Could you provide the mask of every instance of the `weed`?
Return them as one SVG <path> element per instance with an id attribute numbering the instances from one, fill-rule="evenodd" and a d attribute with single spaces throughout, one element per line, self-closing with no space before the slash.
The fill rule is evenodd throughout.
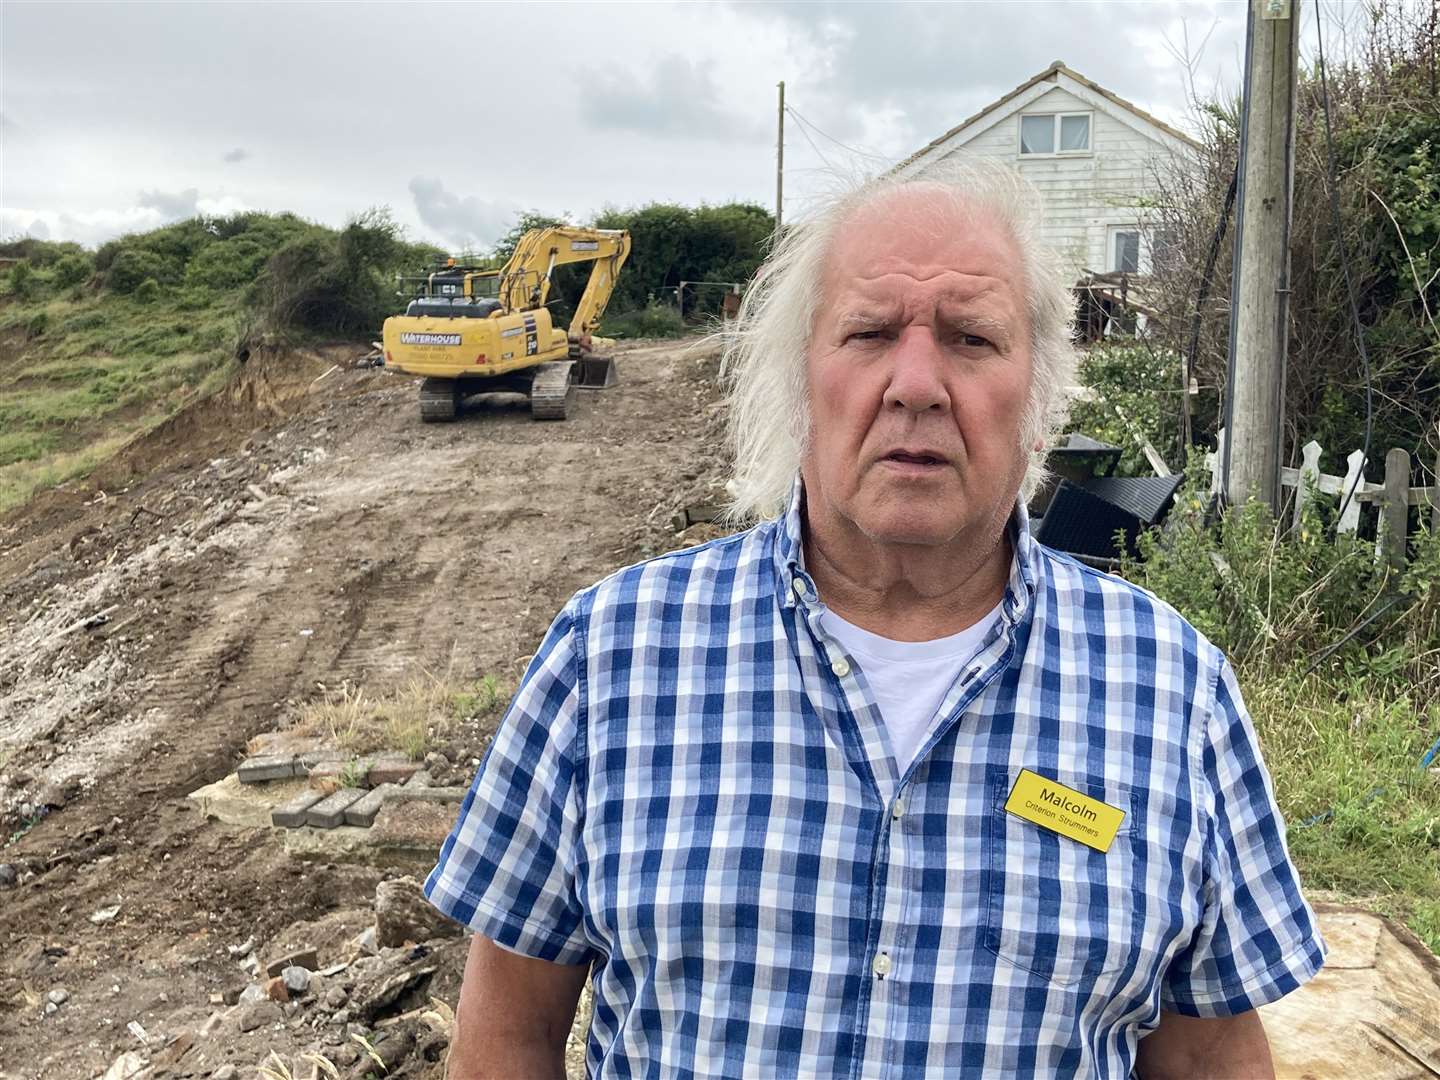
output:
<path id="1" fill-rule="evenodd" d="M 383 750 L 399 750 L 412 760 L 422 760 L 436 738 L 449 733 L 457 723 L 494 713 L 505 700 L 500 682 L 492 675 L 473 681 L 460 679 L 448 671 L 439 675 L 423 670 L 389 693 L 376 697 L 367 696 L 363 689 L 345 684 L 334 690 L 322 686 L 322 699 L 302 708 L 296 726 L 301 733 L 318 736 L 357 756 Z"/>
<path id="2" fill-rule="evenodd" d="M 370 765 L 358 757 L 353 757 L 345 765 L 339 773 L 339 781 L 341 786 L 347 788 L 363 788 L 367 786 L 367 779 Z"/>

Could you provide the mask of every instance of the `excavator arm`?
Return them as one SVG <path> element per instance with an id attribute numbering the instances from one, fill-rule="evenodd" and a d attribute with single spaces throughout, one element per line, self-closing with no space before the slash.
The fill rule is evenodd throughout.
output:
<path id="1" fill-rule="evenodd" d="M 526 310 L 544 306 L 548 299 L 555 267 L 563 264 L 590 261 L 595 263 L 569 328 L 569 336 L 577 341 L 587 339 L 599 321 L 611 295 L 620 269 L 629 254 L 631 242 L 627 231 L 560 226 L 554 226 L 525 233 L 500 275 L 500 297 L 505 311 Z"/>

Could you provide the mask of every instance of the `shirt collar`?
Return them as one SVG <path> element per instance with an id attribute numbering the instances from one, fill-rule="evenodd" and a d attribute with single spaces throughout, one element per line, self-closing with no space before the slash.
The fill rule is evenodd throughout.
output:
<path id="1" fill-rule="evenodd" d="M 777 523 L 775 553 L 775 569 L 784 604 L 792 608 L 802 599 L 808 602 L 818 600 L 816 586 L 803 566 L 804 488 L 802 479 L 797 475 L 793 483 L 787 510 Z M 1011 569 L 1002 606 L 1002 619 L 1013 625 L 1028 617 L 1036 592 L 1038 547 L 1032 536 L 1027 509 L 1018 497 L 1007 526 L 1012 548 Z"/>

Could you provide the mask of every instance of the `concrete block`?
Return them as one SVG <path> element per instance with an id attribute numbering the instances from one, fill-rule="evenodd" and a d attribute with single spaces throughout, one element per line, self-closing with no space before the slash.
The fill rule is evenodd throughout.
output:
<path id="1" fill-rule="evenodd" d="M 306 825 L 306 812 L 326 797 L 322 792 L 307 788 L 288 802 L 273 809 L 270 816 L 271 824 L 277 827 L 296 828 Z"/>
<path id="2" fill-rule="evenodd" d="M 350 766 L 352 759 L 336 757 L 326 757 L 317 761 L 308 768 L 308 781 L 311 787 L 326 793 L 334 792 L 343 786 L 342 776 Z M 363 764 L 356 767 L 356 771 L 364 770 Z"/>
<path id="3" fill-rule="evenodd" d="M 236 771 L 240 782 L 250 784 L 282 779 L 289 779 L 296 775 L 296 757 L 292 754 L 253 756 L 245 760 Z"/>
<path id="4" fill-rule="evenodd" d="M 345 810 L 366 794 L 361 789 L 349 788 L 342 788 L 325 797 L 307 809 L 305 813 L 306 824 L 318 828 L 329 829 L 344 824 Z"/>
<path id="5" fill-rule="evenodd" d="M 395 785 L 386 784 L 368 791 L 359 799 L 346 808 L 344 815 L 344 823 L 351 826 L 368 827 L 372 825 L 384 802 L 399 790 Z"/>
<path id="6" fill-rule="evenodd" d="M 419 764 L 402 756 L 382 755 L 374 760 L 367 774 L 370 786 L 377 787 L 386 784 L 404 784 L 421 769 Z"/>

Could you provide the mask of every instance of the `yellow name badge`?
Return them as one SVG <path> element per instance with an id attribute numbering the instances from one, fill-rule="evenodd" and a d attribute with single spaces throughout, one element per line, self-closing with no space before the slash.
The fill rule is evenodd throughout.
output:
<path id="1" fill-rule="evenodd" d="M 1024 768 L 1020 773 L 1005 804 L 1005 811 L 1103 852 L 1108 851 L 1125 817 L 1125 812 Z"/>

